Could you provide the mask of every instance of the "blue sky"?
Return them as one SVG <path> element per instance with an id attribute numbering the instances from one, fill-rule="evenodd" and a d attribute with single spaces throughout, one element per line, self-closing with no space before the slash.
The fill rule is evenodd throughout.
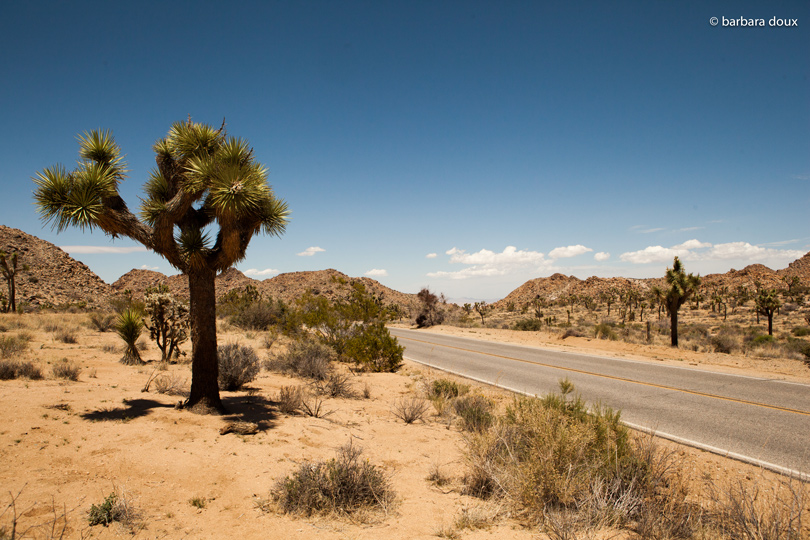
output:
<path id="1" fill-rule="evenodd" d="M 120 191 L 131 207 L 138 209 L 142 186 L 155 160 L 150 146 L 176 121 L 187 118 L 218 125 L 225 119 L 230 134 L 247 138 L 268 169 L 275 193 L 289 203 L 293 217 L 283 238 L 255 237 L 239 269 L 260 280 L 282 272 L 335 268 L 352 276 L 368 275 L 404 293 L 427 286 L 452 298 L 499 299 L 527 280 L 559 272 L 579 276 L 659 277 L 678 254 L 690 271 L 706 274 L 759 262 L 778 269 L 810 250 L 810 2 L 639 1 L 633 2 L 316 1 L 216 2 L 6 2 L 0 20 L 0 58 L 4 137 L 0 150 L 0 222 L 60 245 L 110 283 L 134 267 L 174 272 L 164 260 L 127 239 L 112 241 L 101 232 L 55 231 L 39 220 L 31 198 L 35 172 L 59 162 L 71 168 L 77 158 L 76 134 L 95 128 L 111 129 L 126 156 L 131 175 Z M 764 27 L 724 26 L 723 19 L 764 19 Z M 769 27 L 770 18 L 797 19 L 798 27 Z"/>

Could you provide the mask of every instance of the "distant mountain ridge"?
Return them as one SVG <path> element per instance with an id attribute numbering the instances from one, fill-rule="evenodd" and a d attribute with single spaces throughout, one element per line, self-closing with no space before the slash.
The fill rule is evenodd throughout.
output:
<path id="1" fill-rule="evenodd" d="M 128 290 L 138 296 L 148 288 L 164 282 L 177 297 L 188 298 L 188 282 L 184 275 L 167 276 L 152 270 L 132 269 L 109 286 L 81 262 L 77 261 L 55 245 L 20 230 L 0 225 L 0 250 L 19 253 L 19 267 L 28 264 L 31 271 L 18 273 L 17 281 L 17 301 L 37 306 L 84 302 L 91 307 L 104 307 L 110 297 Z M 362 282 L 368 291 L 382 298 L 385 304 L 398 304 L 414 317 L 420 306 L 415 294 L 404 293 L 391 289 L 368 277 L 353 278 L 333 269 L 284 273 L 265 280 L 254 280 L 233 267 L 216 277 L 217 298 L 234 289 L 241 290 L 251 284 L 265 296 L 292 302 L 308 290 L 331 300 L 346 297 L 350 291 L 349 282 Z M 590 277 L 585 280 L 557 273 L 551 276 L 529 280 L 492 305 L 503 310 L 510 303 L 521 306 L 539 297 L 552 301 L 567 295 L 589 295 L 596 298 L 603 290 L 632 288 L 643 292 L 655 285 L 663 285 L 663 278 L 632 279 Z M 756 282 L 767 288 L 786 289 L 785 277 L 798 277 L 802 285 L 810 286 L 810 252 L 783 269 L 775 271 L 761 264 L 752 264 L 740 270 L 731 270 L 723 274 L 710 274 L 702 277 L 703 288 L 727 287 L 732 291 L 741 286 L 752 289 Z M 0 291 L 5 292 L 4 284 L 0 283 Z"/>

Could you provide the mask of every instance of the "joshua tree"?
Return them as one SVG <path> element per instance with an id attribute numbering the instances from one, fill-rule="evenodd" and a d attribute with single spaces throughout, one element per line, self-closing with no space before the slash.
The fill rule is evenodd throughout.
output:
<path id="1" fill-rule="evenodd" d="M 776 289 L 760 289 L 756 298 L 755 299 L 757 313 L 767 317 L 768 319 L 768 334 L 773 336 L 773 315 L 777 311 L 781 305 Z"/>
<path id="2" fill-rule="evenodd" d="M 486 324 L 485 323 L 485 317 L 489 314 L 492 309 L 492 306 L 487 304 L 485 301 L 475 302 L 474 306 L 474 310 L 478 313 L 482 321 L 482 325 Z"/>
<path id="3" fill-rule="evenodd" d="M 0 250 L 0 271 L 8 286 L 8 299 L 7 310 L 13 313 L 17 311 L 16 300 L 16 276 L 18 272 L 18 257 L 17 252 L 13 252 L 9 255 L 4 251 Z M 22 271 L 27 272 L 29 269 L 28 265 L 23 264 Z"/>
<path id="4" fill-rule="evenodd" d="M 685 273 L 683 266 L 678 257 L 674 257 L 673 268 L 667 268 L 665 278 L 668 287 L 662 291 L 664 295 L 664 303 L 670 316 L 671 328 L 671 347 L 678 347 L 678 311 L 681 307 L 698 288 L 700 283 L 700 277 Z"/>
<path id="5" fill-rule="evenodd" d="M 286 203 L 275 197 L 268 183 L 266 168 L 256 161 L 248 143 L 241 139 L 226 136 L 224 125 L 218 129 L 189 120 L 172 125 L 167 136 L 154 143 L 157 166 L 144 186 L 146 197 L 141 206 L 140 219 L 130 211 L 117 191 L 126 171 L 120 150 L 109 131 L 93 131 L 80 136 L 79 165 L 70 173 L 60 164 L 37 173 L 35 199 L 43 220 L 51 223 L 59 232 L 70 226 L 98 228 L 114 238 L 125 235 L 159 254 L 188 277 L 192 350 L 192 384 L 186 406 L 199 413 L 225 412 L 219 395 L 214 277 L 243 258 L 252 236 L 260 232 L 278 236 L 284 232 L 288 214 Z M 216 237 L 212 242 L 207 232 L 217 225 Z"/>

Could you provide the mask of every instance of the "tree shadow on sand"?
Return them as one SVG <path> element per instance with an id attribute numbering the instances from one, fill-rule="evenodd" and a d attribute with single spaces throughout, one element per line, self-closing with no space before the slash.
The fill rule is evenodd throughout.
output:
<path id="1" fill-rule="evenodd" d="M 124 400 L 124 406 L 120 407 L 99 409 L 95 411 L 86 412 L 80 415 L 81 419 L 92 421 L 125 421 L 148 415 L 153 408 L 172 408 L 172 405 L 149 399 L 132 399 L 130 400 Z"/>
<path id="2" fill-rule="evenodd" d="M 229 412 L 222 418 L 229 421 L 236 421 L 249 422 L 257 425 L 260 432 L 275 427 L 275 421 L 278 415 L 275 407 L 274 402 L 258 394 L 253 395 L 238 395 L 223 397 L 222 400 L 224 406 Z"/>

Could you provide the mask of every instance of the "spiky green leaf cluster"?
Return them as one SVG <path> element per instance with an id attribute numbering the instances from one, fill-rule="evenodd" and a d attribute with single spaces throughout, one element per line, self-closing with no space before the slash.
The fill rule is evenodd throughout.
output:
<path id="1" fill-rule="evenodd" d="M 668 286 L 663 292 L 666 306 L 669 311 L 674 310 L 676 311 L 687 301 L 690 296 L 696 292 L 700 284 L 700 277 L 692 274 L 693 273 L 686 274 L 683 265 L 678 257 L 674 257 L 673 268 L 667 268 L 665 279 Z"/>
<path id="2" fill-rule="evenodd" d="M 76 169 L 70 173 L 61 165 L 43 169 L 34 180 L 37 186 L 34 196 L 42 218 L 60 231 L 71 225 L 83 228 L 88 227 L 101 226 L 108 200 L 118 195 L 118 184 L 125 176 L 126 168 L 118 146 L 109 131 L 91 131 L 79 136 L 80 148 L 79 154 L 81 158 Z"/>

